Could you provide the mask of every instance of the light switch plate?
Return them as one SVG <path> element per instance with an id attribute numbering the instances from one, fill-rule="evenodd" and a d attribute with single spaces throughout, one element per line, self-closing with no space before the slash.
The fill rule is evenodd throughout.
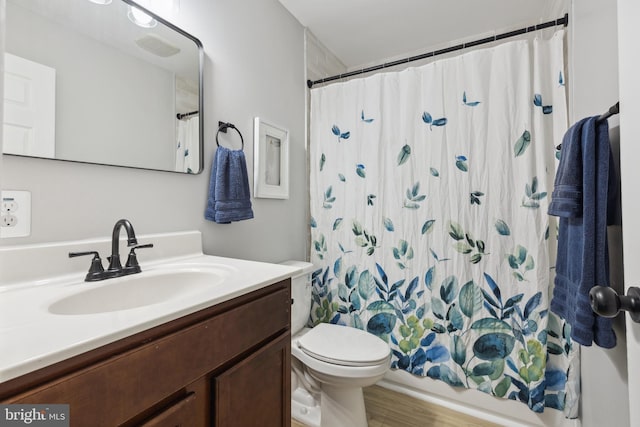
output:
<path id="1" fill-rule="evenodd" d="M 28 191 L 23 191 L 3 190 L 0 194 L 0 238 L 4 238 L 25 237 L 30 235 L 31 229 L 31 193 Z"/>

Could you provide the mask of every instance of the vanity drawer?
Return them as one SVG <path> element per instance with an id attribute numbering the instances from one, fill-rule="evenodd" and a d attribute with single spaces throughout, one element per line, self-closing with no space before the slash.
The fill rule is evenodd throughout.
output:
<path id="1" fill-rule="evenodd" d="M 70 403 L 71 426 L 112 426 L 120 424 L 151 408 L 196 380 L 228 366 L 276 337 L 288 332 L 290 321 L 290 290 L 287 281 L 272 286 L 274 291 L 253 299 L 248 295 L 237 299 L 247 301 L 185 328 L 94 364 L 8 399 L 4 403 Z"/>

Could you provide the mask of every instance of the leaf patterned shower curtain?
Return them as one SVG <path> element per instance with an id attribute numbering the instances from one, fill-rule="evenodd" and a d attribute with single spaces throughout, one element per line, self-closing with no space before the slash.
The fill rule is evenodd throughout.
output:
<path id="1" fill-rule="evenodd" d="M 557 162 L 556 147 L 567 127 L 562 30 L 546 40 L 515 41 L 398 72 L 385 73 L 311 90 L 311 260 L 317 268 L 313 275 L 313 305 L 310 323 L 331 322 L 365 329 L 390 343 L 393 355 L 391 367 L 502 397 L 521 401 L 538 413 L 549 407 L 565 410 L 567 417 L 576 417 L 578 394 L 578 348 L 569 339 L 569 327 L 549 311 L 557 226 L 546 213 Z"/>

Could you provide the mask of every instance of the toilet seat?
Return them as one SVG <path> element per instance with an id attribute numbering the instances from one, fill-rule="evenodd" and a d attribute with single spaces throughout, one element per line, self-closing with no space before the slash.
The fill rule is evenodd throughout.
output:
<path id="1" fill-rule="evenodd" d="M 359 367 L 381 365 L 389 360 L 390 352 L 388 344 L 376 336 L 359 329 L 327 323 L 321 323 L 307 332 L 297 340 L 297 346 L 309 356 L 321 361 L 337 365 Z"/>

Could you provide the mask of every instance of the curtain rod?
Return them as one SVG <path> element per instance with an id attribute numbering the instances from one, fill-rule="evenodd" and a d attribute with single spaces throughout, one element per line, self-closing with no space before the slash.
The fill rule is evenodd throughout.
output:
<path id="1" fill-rule="evenodd" d="M 180 120 L 184 118 L 187 118 L 191 116 L 199 114 L 199 111 L 195 111 L 184 113 L 180 113 L 176 114 L 177 119 Z"/>
<path id="2" fill-rule="evenodd" d="M 398 65 L 428 58 L 451 52 L 496 41 L 559 25 L 567 26 L 569 21 L 568 13 L 561 18 L 536 25 L 527 27 L 478 40 L 469 42 L 430 52 L 398 60 L 388 63 L 373 66 L 359 70 L 349 72 L 313 81 L 308 80 L 307 83 L 308 88 L 312 88 L 314 84 L 324 83 L 370 72 Z"/>

